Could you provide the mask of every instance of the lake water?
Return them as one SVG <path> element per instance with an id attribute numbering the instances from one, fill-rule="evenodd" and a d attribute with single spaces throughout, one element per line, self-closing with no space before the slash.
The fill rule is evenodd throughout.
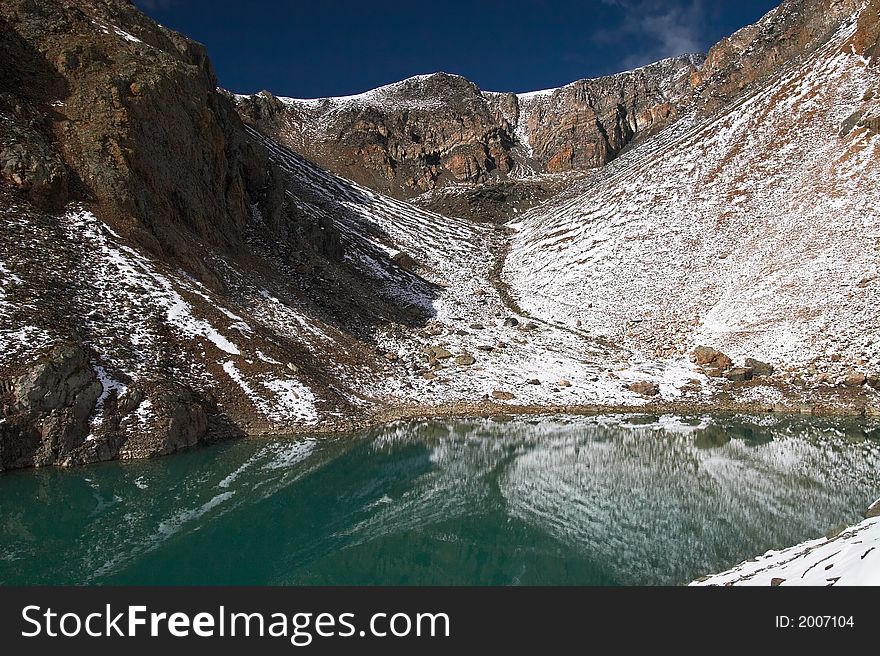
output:
<path id="1" fill-rule="evenodd" d="M 863 421 L 789 417 L 697 417 L 607 416 L 453 420 L 401 423 L 357 435 L 230 442 L 151 461 L 104 464 L 82 468 L 17 471 L 0 474 L 0 582 L 76 584 L 540 584 L 603 585 L 680 584 L 762 553 L 821 535 L 834 526 L 859 521 L 861 511 L 880 495 L 880 425 Z"/>

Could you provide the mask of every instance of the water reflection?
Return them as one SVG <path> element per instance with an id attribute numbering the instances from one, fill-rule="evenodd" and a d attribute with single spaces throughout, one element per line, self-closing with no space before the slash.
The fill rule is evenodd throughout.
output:
<path id="1" fill-rule="evenodd" d="M 238 442 L 143 463 L 114 463 L 81 469 L 16 472 L 0 475 L 0 582 L 82 583 L 501 584 L 677 584 L 773 548 L 790 545 L 857 519 L 860 510 L 880 494 L 880 430 L 872 422 L 801 417 L 685 416 L 639 416 L 404 422 L 357 436 Z"/>

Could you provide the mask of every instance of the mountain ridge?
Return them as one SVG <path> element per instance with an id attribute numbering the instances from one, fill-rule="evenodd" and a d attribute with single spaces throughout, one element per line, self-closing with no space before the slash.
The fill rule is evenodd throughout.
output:
<path id="1" fill-rule="evenodd" d="M 304 100 L 278 97 L 264 91 L 251 96 L 233 95 L 242 118 L 318 164 L 382 192 L 404 199 L 450 184 L 484 182 L 546 172 L 557 172 L 603 165 L 630 142 L 636 133 L 670 116 L 665 94 L 676 93 L 666 78 L 681 79 L 684 69 L 689 73 L 697 58 L 688 54 L 606 77 L 576 81 L 550 91 L 521 94 L 481 91 L 474 83 L 459 75 L 436 73 L 416 76 L 353 96 Z M 565 95 L 564 103 L 578 105 L 573 114 L 567 107 L 549 109 L 548 104 Z M 552 130 L 543 129 L 544 123 L 557 126 Z"/>
<path id="2" fill-rule="evenodd" d="M 420 110 L 385 114 L 375 107 L 342 116 L 358 130 L 338 133 L 340 162 L 365 175 L 362 182 L 312 160 L 274 132 L 290 116 L 278 99 L 243 100 L 219 89 L 203 47 L 158 26 L 123 0 L 8 0 L 0 6 L 0 149 L 2 232 L 0 239 L 0 469 L 161 455 L 224 437 L 341 430 L 411 415 L 640 409 L 732 409 L 880 413 L 880 370 L 869 312 L 875 297 L 873 156 L 878 128 L 877 1 L 792 0 L 715 48 L 698 72 L 685 60 L 656 74 L 628 74 L 525 98 L 540 104 L 533 147 L 544 167 L 567 145 L 558 173 L 494 182 L 486 163 L 515 175 L 520 146 L 501 110 L 506 96 L 486 96 L 462 79 L 430 76 L 412 87 L 448 91 L 471 112 Z M 409 204 L 384 192 L 403 175 L 424 175 L 423 164 L 437 167 L 437 181 L 458 171 L 464 184 L 443 184 Z M 747 333 L 786 325 L 803 312 L 802 330 L 764 341 Z M 665 83 L 681 91 L 681 106 L 661 111 Z M 412 164 L 380 179 L 389 155 Z M 802 184 L 779 175 L 791 163 Z M 759 301 L 775 294 L 785 301 L 780 307 Z M 817 182 L 825 172 L 836 182 L 828 188 Z"/>

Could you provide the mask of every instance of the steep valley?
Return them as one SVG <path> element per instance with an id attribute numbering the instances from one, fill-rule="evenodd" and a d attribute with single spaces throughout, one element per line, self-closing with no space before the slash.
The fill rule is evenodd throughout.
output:
<path id="1" fill-rule="evenodd" d="M 338 431 L 410 416 L 644 409 L 876 414 L 880 408 L 880 354 L 873 308 L 877 300 L 876 146 L 879 78 L 872 58 L 877 40 L 877 3 L 791 0 L 702 55 L 686 55 L 621 74 L 525 95 L 484 91 L 460 76 L 431 73 L 348 98 L 297 100 L 264 93 L 244 97 L 219 89 L 203 47 L 158 25 L 121 0 L 8 2 L 0 11 L 3 34 L 0 122 L 3 230 L 0 246 L 0 469 L 149 457 L 232 436 Z"/>

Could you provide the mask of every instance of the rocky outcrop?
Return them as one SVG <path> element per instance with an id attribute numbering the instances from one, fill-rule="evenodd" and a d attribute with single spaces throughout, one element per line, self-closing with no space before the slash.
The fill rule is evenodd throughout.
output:
<path id="1" fill-rule="evenodd" d="M 117 231 L 156 252 L 175 259 L 207 280 L 216 279 L 202 256 L 202 242 L 223 248 L 238 244 L 255 206 L 263 219 L 282 235 L 307 236 L 310 226 L 297 226 L 293 210 L 285 205 L 282 179 L 262 148 L 249 138 L 228 97 L 216 91 L 216 77 L 203 46 L 153 22 L 123 0 L 46 0 L 9 0 L 0 5 L 2 91 L 0 112 L 12 121 L 0 122 L 0 169 L 3 179 L 38 202 L 58 206 L 69 199 L 97 200 L 103 216 Z M 331 231 L 325 224 L 321 231 L 325 240 Z M 317 244 L 331 252 L 338 245 Z"/>
<path id="2" fill-rule="evenodd" d="M 0 470 L 33 465 L 47 465 L 60 463 L 83 444 L 89 430 L 89 420 L 102 391 L 102 386 L 90 364 L 88 354 L 78 344 L 64 344 L 35 364 L 16 380 L 6 383 L 0 425 Z"/>
<path id="3" fill-rule="evenodd" d="M 277 98 L 267 92 L 237 99 L 238 110 L 245 120 L 318 164 L 355 181 L 399 197 L 410 197 L 450 182 L 476 183 L 510 171 L 513 164 L 511 150 L 513 146 L 512 127 L 493 113 L 477 87 L 462 77 L 440 73 L 417 77 L 352 98 L 299 101 Z"/>
<path id="4" fill-rule="evenodd" d="M 693 97 L 690 101 L 699 112 L 708 115 L 742 92 L 745 88 L 778 70 L 780 66 L 791 63 L 812 52 L 827 41 L 839 27 L 842 21 L 852 16 L 864 3 L 860 0 L 786 0 L 759 21 L 740 30 L 711 48 L 703 64 L 691 77 Z"/>
<path id="5" fill-rule="evenodd" d="M 264 144 L 247 131 L 226 95 L 216 90 L 216 78 L 203 46 L 151 21 L 126 0 L 11 0 L 0 3 L 0 209 L 5 227 L 0 233 L 0 347 L 0 469 L 158 455 L 189 447 L 212 435 L 243 434 L 235 424 L 254 411 L 246 407 L 229 419 L 193 378 L 181 381 L 178 361 L 195 357 L 170 336 L 174 311 L 147 312 L 144 299 L 122 298 L 123 305 L 95 309 L 97 295 L 136 289 L 139 277 L 169 270 L 216 294 L 226 293 L 229 270 L 242 265 L 259 268 L 254 243 L 282 266 L 298 267 L 297 285 L 309 288 L 322 312 L 334 313 L 333 303 L 351 305 L 349 295 L 378 312 L 397 312 L 366 283 L 337 284 L 335 277 L 352 276 L 340 264 L 344 249 L 331 213 L 299 211 L 289 192 L 290 176 L 273 163 Z M 70 212 L 86 209 L 99 217 L 101 226 L 86 243 L 71 234 Z M 139 347 L 124 346 L 128 331 L 164 342 L 161 355 L 138 360 Z M 9 347 L 21 328 L 42 336 L 38 344 Z M 108 387 L 98 378 L 102 367 L 114 368 L 125 383 Z M 116 256 L 101 249 L 101 240 L 112 235 Z M 322 284 L 344 287 L 348 292 L 330 294 L 321 289 Z M 107 269 L 94 265 L 104 256 L 117 259 Z M 119 267 L 122 251 L 136 264 Z M 148 261 L 159 267 L 151 274 L 143 274 Z M 114 334 L 95 336 L 115 322 Z M 349 319 L 362 324 L 367 311 Z M 127 322 L 114 315 L 135 314 Z M 112 367 L 123 358 L 125 367 Z"/>
<path id="6" fill-rule="evenodd" d="M 761 80 L 819 47 L 864 4 L 859 0 L 787 0 L 762 19 L 716 44 L 707 55 L 684 55 L 611 76 L 577 81 L 557 89 L 523 94 L 484 92 L 462 77 L 441 73 L 416 77 L 352 97 L 303 100 L 277 98 L 268 92 L 236 97 L 237 108 L 245 121 L 324 167 L 384 193 L 406 199 L 455 183 L 480 184 L 541 173 L 587 170 L 603 166 L 640 140 L 686 114 L 709 115 Z M 872 21 L 878 21 L 877 2 L 870 2 L 861 14 L 852 48 L 869 57 L 877 48 Z"/>
<path id="7" fill-rule="evenodd" d="M 579 81 L 548 93 L 524 94 L 483 92 L 463 77 L 441 73 L 416 77 L 353 97 L 310 100 L 280 99 L 265 91 L 255 95 L 234 97 L 242 119 L 313 161 L 337 173 L 382 192 L 405 199 L 454 183 L 480 184 L 534 172 L 557 172 L 597 167 L 607 163 L 637 137 L 669 122 L 676 114 L 675 103 L 688 87 L 689 75 L 701 59 L 688 56 L 662 62 L 630 72 L 599 79 Z"/>
<path id="8" fill-rule="evenodd" d="M 680 105 L 690 90 L 690 75 L 696 71 L 703 58 L 694 54 L 661 61 L 639 69 L 606 77 L 578 81 L 548 92 L 511 96 L 518 109 L 516 124 L 530 163 L 540 171 L 554 172 L 595 168 L 608 163 L 637 138 L 645 136 L 668 123 L 678 115 Z"/>
<path id="9" fill-rule="evenodd" d="M 30 365 L 16 379 L 0 384 L 0 471 L 28 466 L 71 465 L 121 458 L 140 458 L 163 455 L 194 446 L 205 439 L 208 434 L 210 405 L 191 390 L 172 381 L 165 381 L 151 386 L 149 391 L 139 387 L 128 389 L 105 386 L 92 362 L 92 356 L 78 343 L 64 343 Z"/>

